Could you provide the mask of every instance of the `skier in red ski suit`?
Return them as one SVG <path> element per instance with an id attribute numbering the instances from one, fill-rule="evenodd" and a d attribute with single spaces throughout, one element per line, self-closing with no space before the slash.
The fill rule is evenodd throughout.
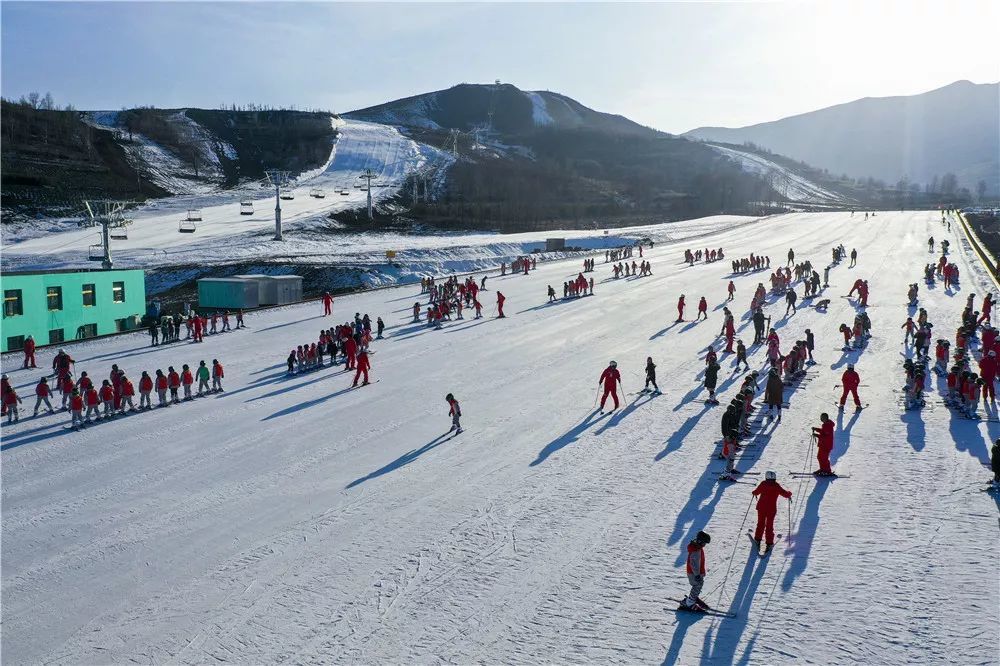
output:
<path id="1" fill-rule="evenodd" d="M 369 384 L 369 375 L 370 363 L 367 351 L 366 349 L 362 349 L 359 353 L 357 359 L 357 370 L 355 376 L 354 381 L 352 386 L 357 387 L 359 378 L 363 375 L 364 377 L 363 385 Z"/>
<path id="2" fill-rule="evenodd" d="M 678 300 L 677 304 L 678 316 L 677 322 L 683 322 L 683 313 L 685 305 L 685 296 L 682 294 Z"/>
<path id="3" fill-rule="evenodd" d="M 763 535 L 769 550 L 774 542 L 774 534 L 773 525 L 777 507 L 777 500 L 779 496 L 791 499 L 792 493 L 782 487 L 776 480 L 776 474 L 772 471 L 767 471 L 765 479 L 752 492 L 753 496 L 758 497 L 757 507 L 757 523 L 753 539 L 758 545 Z"/>
<path id="4" fill-rule="evenodd" d="M 34 354 L 36 345 L 33 337 L 29 335 L 24 341 L 23 346 L 24 359 L 23 368 L 37 368 Z"/>
<path id="5" fill-rule="evenodd" d="M 819 469 L 814 473 L 818 475 L 833 475 L 830 462 L 829 457 L 833 447 L 834 431 L 834 423 L 829 417 L 827 413 L 821 413 L 821 426 L 812 428 L 813 435 L 817 437 L 817 457 L 819 464 Z"/>
<path id="6" fill-rule="evenodd" d="M 503 311 L 503 306 L 505 301 L 505 297 L 502 293 L 498 291 L 497 294 L 497 304 L 498 318 L 505 318 Z"/>
<path id="7" fill-rule="evenodd" d="M 618 409 L 619 405 L 619 401 L 616 389 L 618 382 L 620 382 L 620 375 L 615 361 L 611 361 L 600 377 L 599 381 L 599 385 L 603 384 L 604 389 L 600 405 L 602 412 L 609 394 L 612 398 L 614 403 L 614 409 Z"/>
<path id="8" fill-rule="evenodd" d="M 860 378 L 858 374 L 854 369 L 854 364 L 848 364 L 847 369 L 842 376 L 842 383 L 843 389 L 839 404 L 841 409 L 844 407 L 848 394 L 852 394 L 856 407 L 861 408 L 861 402 L 858 395 L 857 389 L 860 383 Z"/>
<path id="9" fill-rule="evenodd" d="M 333 298 L 329 292 L 325 292 L 322 298 L 324 309 L 324 316 L 332 315 L 332 308 Z"/>
<path id="10" fill-rule="evenodd" d="M 357 349 L 357 344 L 353 337 L 347 336 L 344 340 L 343 345 L 346 362 L 345 370 L 355 369 Z"/>

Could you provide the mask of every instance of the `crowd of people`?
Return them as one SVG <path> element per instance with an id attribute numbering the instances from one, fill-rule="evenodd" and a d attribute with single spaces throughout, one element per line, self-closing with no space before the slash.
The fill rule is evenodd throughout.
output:
<path id="1" fill-rule="evenodd" d="M 214 311 L 209 315 L 189 312 L 186 317 L 179 314 L 169 315 L 163 315 L 158 322 L 154 320 L 147 327 L 151 340 L 151 346 L 180 341 L 180 336 L 182 325 L 186 331 L 185 339 L 194 342 L 202 342 L 205 335 L 212 335 L 232 330 L 230 323 L 230 318 L 235 316 L 235 329 L 245 328 L 242 309 L 237 309 L 234 314 L 227 310 L 221 311 Z"/>

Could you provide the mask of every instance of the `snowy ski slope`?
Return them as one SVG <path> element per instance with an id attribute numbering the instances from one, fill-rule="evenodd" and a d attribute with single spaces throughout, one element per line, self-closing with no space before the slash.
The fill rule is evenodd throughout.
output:
<path id="1" fill-rule="evenodd" d="M 135 212 L 135 221 L 128 229 L 128 239 L 112 241 L 113 256 L 120 265 L 146 267 L 163 264 L 195 263 L 207 257 L 223 257 L 237 253 L 241 258 L 268 257 L 274 253 L 274 247 L 263 241 L 274 234 L 274 189 L 261 187 L 248 195 L 247 189 L 196 196 L 179 196 L 150 202 Z M 283 230 L 292 231 L 323 223 L 328 213 L 365 206 L 367 194 L 354 186 L 363 184 L 358 175 L 371 168 L 377 175 L 373 197 L 377 202 L 395 194 L 409 174 L 433 163 L 440 165 L 450 163 L 450 156 L 431 147 L 406 138 L 395 127 L 358 121 L 340 121 L 338 138 L 328 164 L 323 168 L 302 175 L 294 184 L 294 199 L 281 201 Z M 43 235 L 17 243 L 5 229 L 4 244 L 5 264 L 16 269 L 86 266 L 89 245 L 100 243 L 99 229 L 85 228 Z M 196 223 L 196 233 L 179 233 L 178 226 L 188 209 L 200 209 L 203 221 Z M 240 215 L 240 200 L 249 197 L 254 202 L 254 215 Z M 312 189 L 322 190 L 324 198 L 310 197 Z M 348 195 L 337 194 L 346 190 Z"/>
<path id="2" fill-rule="evenodd" d="M 780 504 L 775 527 L 784 535 L 768 559 L 759 560 L 744 535 L 752 485 L 715 482 L 721 408 L 708 408 L 699 382 L 703 351 L 720 330 L 729 263 L 682 264 L 683 242 L 661 242 L 649 253 L 655 275 L 614 281 L 598 258 L 596 296 L 546 305 L 545 289 L 577 274 L 578 261 L 548 262 L 531 274 L 490 278 L 483 302 L 489 315 L 498 288 L 507 295 L 507 319 L 453 321 L 437 332 L 409 322 L 418 289 L 403 287 L 337 298 L 333 308 L 338 322 L 361 312 L 386 319 L 388 339 L 373 344 L 373 385 L 354 390 L 340 368 L 289 378 L 283 374 L 286 352 L 332 322 L 315 302 L 253 314 L 247 330 L 151 349 L 142 334 L 72 346 L 78 369 L 102 379 L 116 362 L 136 380 L 141 370 L 219 358 L 226 365 L 226 393 L 70 433 L 62 416 L 26 420 L 2 429 L 3 663 L 433 663 L 996 664 L 998 503 L 983 491 L 989 442 L 1000 434 L 1000 422 L 960 419 L 941 403 L 936 376 L 924 410 L 905 412 L 900 405 L 906 289 L 929 260 L 926 237 L 949 238 L 963 278 L 955 291 L 919 286 L 936 333 L 951 338 L 967 294 L 994 289 L 956 230 L 947 235 L 936 212 L 881 213 L 867 222 L 844 213 L 793 214 L 720 229 L 697 246 L 724 247 L 731 257 L 766 252 L 777 265 L 790 247 L 822 268 L 837 242 L 861 252 L 857 268 L 833 267 L 827 314 L 804 307 L 785 320 L 783 301 L 767 305 L 785 349 L 809 327 L 817 334 L 816 365 L 789 398 L 781 424 L 758 425 L 741 469 L 775 470 L 794 500 Z M 672 601 L 687 592 L 682 549 L 701 528 L 711 533 L 705 599 L 740 616 L 727 620 L 674 613 Z M 842 353 L 836 327 L 854 318 L 854 303 L 842 297 L 858 276 L 870 280 L 874 338 L 863 352 Z M 835 465 L 851 479 L 789 479 L 789 470 L 811 470 L 809 431 L 824 410 L 836 419 Z M 621 410 L 598 419 L 592 412 L 598 376 L 610 359 L 617 359 L 627 394 Z M 835 414 L 836 388 L 847 362 L 856 362 L 868 410 Z M 710 301 L 709 322 L 673 324 L 678 294 Z M 40 373 L 20 370 L 10 356 L 3 363 L 31 413 L 31 387 Z M 662 397 L 637 396 L 647 355 L 656 360 Z M 448 391 L 462 401 L 464 434 L 446 440 Z M 766 273 L 735 277 L 739 311 Z M 719 395 L 728 400 L 741 381 L 724 354 Z M 754 348 L 750 364 L 762 368 L 764 350 Z"/>
<path id="3" fill-rule="evenodd" d="M 771 173 L 775 174 L 774 188 L 790 201 L 797 202 L 824 203 L 845 203 L 844 197 L 828 190 L 780 165 L 750 151 L 741 151 L 729 147 L 712 144 L 707 144 L 713 149 L 738 162 L 744 171 L 760 175 Z"/>

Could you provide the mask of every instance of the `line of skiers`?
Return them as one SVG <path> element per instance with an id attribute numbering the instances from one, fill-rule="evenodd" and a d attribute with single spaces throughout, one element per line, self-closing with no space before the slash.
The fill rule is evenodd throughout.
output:
<path id="1" fill-rule="evenodd" d="M 769 256 L 763 256 L 752 253 L 747 257 L 736 259 L 731 262 L 732 270 L 732 274 L 738 274 L 747 273 L 770 268 L 770 260 Z"/>
<path id="2" fill-rule="evenodd" d="M 581 272 L 577 278 L 563 283 L 563 294 L 562 298 L 572 298 L 589 295 L 593 295 L 594 285 L 594 278 L 586 279 Z M 550 303 L 556 300 L 556 293 L 554 289 L 551 285 L 547 285 L 547 294 Z"/>
<path id="3" fill-rule="evenodd" d="M 583 259 L 583 272 L 593 272 L 595 269 L 595 258 Z"/>
<path id="4" fill-rule="evenodd" d="M 638 277 L 652 275 L 651 266 L 651 262 L 643 261 L 638 264 L 632 260 L 631 265 L 627 262 L 621 262 L 614 265 L 612 271 L 614 280 L 621 277 L 638 276 Z"/>
<path id="5" fill-rule="evenodd" d="M 535 270 L 537 267 L 537 258 L 524 256 L 516 258 L 510 262 L 510 274 L 521 273 L 528 276 L 529 270 Z M 501 262 L 501 275 L 506 275 L 507 271 L 507 266 L 506 262 Z"/>
<path id="6" fill-rule="evenodd" d="M 703 260 L 707 263 L 711 263 L 725 258 L 723 248 L 715 249 L 706 248 L 703 250 L 699 249 L 694 251 L 685 248 L 684 255 L 684 262 L 692 265 L 697 261 Z"/>
<path id="7" fill-rule="evenodd" d="M 633 250 L 634 246 L 627 246 L 622 248 L 607 250 L 605 252 L 605 263 L 616 262 L 633 257 Z M 641 244 L 639 250 L 641 257 Z"/>
<path id="8" fill-rule="evenodd" d="M 231 311 L 213 311 L 210 315 L 191 313 L 185 318 L 179 314 L 173 315 L 164 315 L 158 324 L 154 321 L 149 324 L 148 329 L 151 340 L 151 346 L 156 346 L 160 344 L 180 341 L 180 332 L 182 324 L 186 330 L 185 340 L 190 340 L 194 342 L 202 342 L 205 335 L 213 335 L 231 330 L 230 321 Z M 246 327 L 243 318 L 243 313 L 241 309 L 235 311 L 235 323 L 237 329 Z"/>

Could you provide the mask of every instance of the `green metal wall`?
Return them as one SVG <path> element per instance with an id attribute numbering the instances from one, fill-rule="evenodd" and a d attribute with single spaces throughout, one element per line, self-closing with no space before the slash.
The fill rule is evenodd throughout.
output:
<path id="1" fill-rule="evenodd" d="M 96 323 L 96 335 L 115 333 L 118 329 L 116 320 L 128 318 L 130 327 L 136 314 L 141 318 L 145 311 L 145 295 L 144 270 L 113 270 L 103 271 L 8 274 L 0 276 L 0 295 L 5 295 L 7 290 L 21 289 L 23 315 L 3 316 L 0 337 L 3 352 L 9 351 L 9 337 L 32 335 L 37 346 L 50 344 L 50 331 L 62 329 L 65 342 L 83 337 L 79 328 Z M 47 293 L 49 287 L 62 287 L 62 310 L 49 311 Z M 83 306 L 83 284 L 95 284 L 95 305 Z M 125 282 L 125 301 L 113 302 L 112 286 L 114 282 Z"/>

